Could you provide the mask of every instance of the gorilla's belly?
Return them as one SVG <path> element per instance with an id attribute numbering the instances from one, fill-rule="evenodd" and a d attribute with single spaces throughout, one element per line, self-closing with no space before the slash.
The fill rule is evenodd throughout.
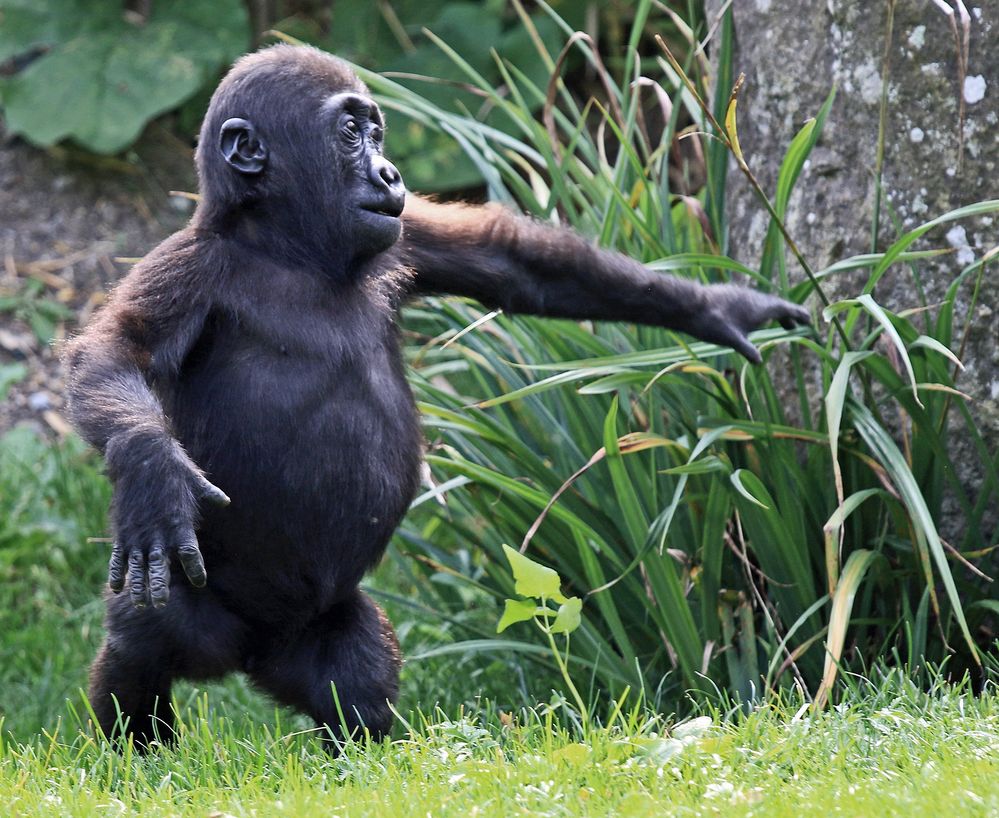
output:
<path id="1" fill-rule="evenodd" d="M 421 454 L 421 438 L 415 407 L 405 379 L 389 358 L 339 367 L 310 360 L 276 360 L 260 355 L 232 355 L 227 367 L 208 366 L 209 380 L 196 371 L 187 371 L 178 391 L 173 420 L 179 438 L 210 479 L 231 497 L 231 506 L 221 510 L 207 509 L 199 533 L 211 583 L 227 594 L 273 599 L 285 611 L 297 598 L 303 611 L 322 610 L 351 588 L 378 559 L 416 492 Z"/>

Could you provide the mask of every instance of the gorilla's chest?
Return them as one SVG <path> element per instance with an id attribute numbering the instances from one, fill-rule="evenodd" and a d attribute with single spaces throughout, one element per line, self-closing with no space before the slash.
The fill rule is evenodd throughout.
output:
<path id="1" fill-rule="evenodd" d="M 282 542 L 298 537 L 335 537 L 346 544 L 359 538 L 385 542 L 404 513 L 416 488 L 421 445 L 418 421 L 398 351 L 396 331 L 390 317 L 379 310 L 332 311 L 305 306 L 296 311 L 285 311 L 280 320 L 251 311 L 214 317 L 180 373 L 171 414 L 180 440 L 213 480 L 233 498 L 229 522 L 253 527 L 255 539 L 263 529 Z"/>

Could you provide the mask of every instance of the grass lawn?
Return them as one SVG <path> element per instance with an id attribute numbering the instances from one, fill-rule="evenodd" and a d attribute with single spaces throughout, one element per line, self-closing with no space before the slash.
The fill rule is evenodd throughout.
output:
<path id="1" fill-rule="evenodd" d="M 847 702 L 819 716 L 796 716 L 796 706 L 767 706 L 737 717 L 703 716 L 667 731 L 660 725 L 621 717 L 611 729 L 592 729 L 582 742 L 573 739 L 549 709 L 469 717 L 440 714 L 412 726 L 402 738 L 370 747 L 354 746 L 334 760 L 318 750 L 313 738 L 212 713 L 201 719 L 198 699 L 186 719 L 180 744 L 145 757 L 120 756 L 73 729 L 3 745 L 0 751 L 0 801 L 7 816 L 78 816 L 140 814 L 144 816 L 252 816 L 256 815 L 435 816 L 720 814 L 725 815 L 985 816 L 999 814 L 999 697 L 993 691 L 975 699 L 967 690 L 944 687 L 924 695 L 895 676 L 846 694 Z"/>
<path id="2" fill-rule="evenodd" d="M 173 816 L 436 816 L 721 814 L 726 815 L 999 815 L 999 694 L 994 687 L 975 697 L 966 686 L 913 684 L 902 673 L 873 674 L 875 682 L 848 677 L 837 706 L 814 717 L 793 701 L 772 703 L 749 712 L 695 710 L 699 717 L 680 725 L 639 714 L 603 714 L 603 725 L 580 735 L 572 713 L 558 702 L 526 708 L 560 683 L 506 657 L 492 659 L 449 654 L 410 663 L 404 671 L 400 718 L 391 742 L 349 748 L 337 759 L 324 754 L 300 717 L 276 710 L 238 677 L 204 690 L 188 685 L 176 689 L 184 734 L 177 745 L 146 756 L 120 755 L 95 742 L 85 729 L 86 709 L 78 692 L 99 639 L 106 543 L 87 544 L 86 536 L 103 530 L 108 491 L 94 458 L 75 443 L 52 449 L 26 432 L 13 432 L 0 440 L 0 816 L 168 815 Z M 455 638 L 444 623 L 416 619 L 402 608 L 390 611 L 408 653 Z M 499 704 L 487 705 L 473 698 L 481 693 Z M 392 589 L 391 575 L 374 581 Z"/>

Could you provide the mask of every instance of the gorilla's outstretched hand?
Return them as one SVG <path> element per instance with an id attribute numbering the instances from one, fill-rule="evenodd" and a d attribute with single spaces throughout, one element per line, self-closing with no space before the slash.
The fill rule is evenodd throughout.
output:
<path id="1" fill-rule="evenodd" d="M 127 576 L 130 595 L 134 606 L 141 608 L 151 603 L 156 608 L 165 606 L 169 597 L 171 557 L 176 557 L 190 582 L 197 587 L 204 587 L 208 578 L 195 533 L 195 526 L 200 501 L 207 501 L 220 506 L 228 505 L 229 499 L 220 489 L 209 482 L 177 442 L 158 433 L 140 433 L 114 437 L 108 443 L 105 455 L 114 489 L 112 512 L 115 539 L 109 566 L 108 584 L 116 594 L 124 589 Z"/>
<path id="2" fill-rule="evenodd" d="M 760 353 L 747 337 L 748 333 L 772 321 L 777 321 L 786 329 L 791 329 L 797 324 L 809 324 L 811 319 L 809 312 L 803 307 L 778 297 L 737 285 L 723 284 L 708 287 L 710 297 L 705 309 L 697 316 L 692 334 L 704 340 L 733 348 L 751 362 L 758 365 L 762 359 Z"/>

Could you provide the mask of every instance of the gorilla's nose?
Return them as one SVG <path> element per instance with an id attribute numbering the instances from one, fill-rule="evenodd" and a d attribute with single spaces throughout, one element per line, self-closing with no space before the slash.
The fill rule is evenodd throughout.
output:
<path id="1" fill-rule="evenodd" d="M 378 204 L 372 209 L 394 217 L 400 216 L 404 207 L 406 191 L 400 173 L 392 163 L 380 155 L 374 155 L 371 159 L 368 174 L 369 180 L 377 194 Z"/>
<path id="2" fill-rule="evenodd" d="M 380 156 L 373 156 L 369 171 L 369 177 L 371 182 L 380 192 L 392 195 L 401 195 L 405 193 L 401 175 L 396 167 L 388 160 Z"/>

